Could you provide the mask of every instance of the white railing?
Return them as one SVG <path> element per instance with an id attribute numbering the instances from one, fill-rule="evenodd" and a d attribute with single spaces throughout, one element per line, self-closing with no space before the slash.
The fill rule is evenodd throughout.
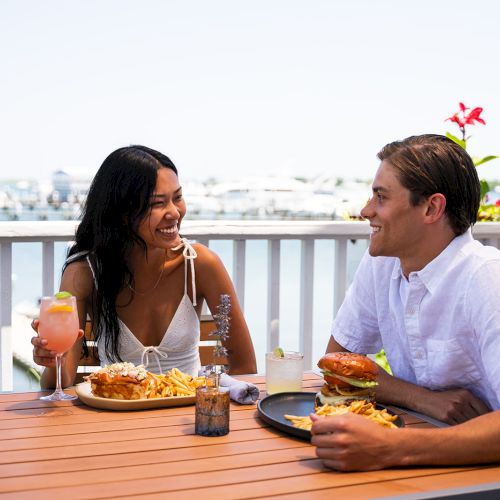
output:
<path id="1" fill-rule="evenodd" d="M 267 240 L 267 267 L 266 274 L 267 286 L 266 349 L 280 344 L 280 316 L 282 309 L 280 302 L 280 273 L 288 271 L 281 269 L 280 245 L 283 240 L 300 240 L 300 258 L 299 349 L 304 353 L 305 369 L 311 369 L 313 360 L 312 339 L 313 323 L 315 252 L 315 240 L 334 240 L 334 270 L 331 282 L 333 289 L 333 314 L 338 311 L 347 287 L 347 256 L 348 240 L 368 239 L 370 231 L 367 223 L 354 222 L 270 221 L 183 221 L 183 235 L 207 245 L 216 240 L 233 240 L 233 280 L 241 305 L 245 308 L 246 250 L 248 240 Z M 11 328 L 12 306 L 12 270 L 13 244 L 23 242 L 42 242 L 42 295 L 51 295 L 54 291 L 54 242 L 72 240 L 77 223 L 73 221 L 32 222 L 0 222 L 0 324 L 1 328 L 0 343 L 0 390 L 9 390 L 12 386 L 12 359 Z M 500 248 L 500 223 L 480 223 L 474 229 L 475 237 Z"/>

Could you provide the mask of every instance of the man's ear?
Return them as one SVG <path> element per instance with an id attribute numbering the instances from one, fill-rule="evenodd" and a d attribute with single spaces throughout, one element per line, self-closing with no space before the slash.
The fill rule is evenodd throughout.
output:
<path id="1" fill-rule="evenodd" d="M 437 221 L 443 217 L 445 212 L 446 204 L 446 199 L 444 195 L 440 193 L 435 193 L 429 197 L 426 201 L 426 211 L 425 215 L 427 223 L 433 223 Z"/>

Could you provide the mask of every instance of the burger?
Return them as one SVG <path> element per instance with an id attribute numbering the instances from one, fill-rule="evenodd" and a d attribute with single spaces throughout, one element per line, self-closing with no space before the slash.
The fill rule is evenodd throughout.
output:
<path id="1" fill-rule="evenodd" d="M 145 399 L 150 391 L 154 390 L 156 386 L 156 380 L 154 376 L 145 370 L 144 365 L 134 366 L 132 363 L 125 362 L 108 365 L 85 378 L 91 385 L 91 391 L 94 396 L 105 398 L 129 400 Z"/>
<path id="2" fill-rule="evenodd" d="M 365 355 L 347 352 L 333 352 L 325 355 L 319 360 L 318 365 L 322 372 L 325 382 L 321 390 L 316 396 L 316 406 L 321 406 L 327 404 L 333 405 L 348 404 L 357 400 L 365 400 L 373 402 L 375 397 L 374 389 L 377 384 L 376 380 L 378 372 L 378 368 L 377 364 Z"/>

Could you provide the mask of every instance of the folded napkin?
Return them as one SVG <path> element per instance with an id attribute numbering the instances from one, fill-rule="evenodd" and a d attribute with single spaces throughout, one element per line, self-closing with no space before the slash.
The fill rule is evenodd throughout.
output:
<path id="1" fill-rule="evenodd" d="M 224 373 L 220 375 L 220 389 L 228 391 L 232 400 L 241 404 L 253 404 L 259 397 L 259 388 L 253 384 L 236 379 Z M 203 368 L 199 372 L 200 376 L 208 375 Z"/>

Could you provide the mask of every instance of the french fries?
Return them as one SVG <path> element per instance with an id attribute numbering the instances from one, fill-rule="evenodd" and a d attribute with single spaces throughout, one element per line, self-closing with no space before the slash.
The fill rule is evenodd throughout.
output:
<path id="1" fill-rule="evenodd" d="M 179 397 L 194 396 L 196 392 L 196 388 L 205 385 L 205 377 L 192 377 L 176 368 L 174 368 L 166 374 L 159 375 L 151 374 L 152 378 L 153 376 L 157 384 L 151 384 L 151 387 L 146 394 L 147 399 L 148 398 Z"/>
<path id="2" fill-rule="evenodd" d="M 317 408 L 315 413 L 320 416 L 337 416 L 350 412 L 359 414 L 385 427 L 394 428 L 397 426 L 393 423 L 397 416 L 390 414 L 385 408 L 381 410 L 376 409 L 374 404 L 361 400 L 355 401 L 348 405 L 343 405 L 333 406 L 327 404 Z M 285 414 L 284 417 L 291 422 L 294 427 L 306 430 L 311 430 L 312 422 L 309 416 L 298 416 Z"/>

